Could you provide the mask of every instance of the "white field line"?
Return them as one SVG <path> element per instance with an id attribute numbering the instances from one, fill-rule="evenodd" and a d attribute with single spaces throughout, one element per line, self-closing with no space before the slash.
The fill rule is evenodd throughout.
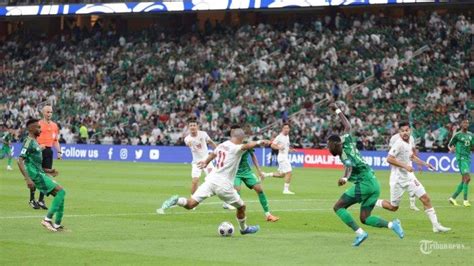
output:
<path id="1" fill-rule="evenodd" d="M 147 215 L 157 215 L 157 212 L 144 212 L 140 213 L 129 213 L 91 214 L 65 214 L 65 217 L 71 218 L 76 217 L 119 217 L 124 216 Z M 331 212 L 333 211 L 331 207 L 327 208 L 300 208 L 272 209 L 272 212 L 278 213 L 279 212 L 322 212 L 327 211 Z M 234 213 L 230 210 L 210 211 L 200 211 L 198 207 L 198 210 L 194 211 L 172 211 L 168 210 L 166 214 L 169 215 L 200 214 L 213 214 Z M 337 200 L 319 199 L 278 199 L 276 200 L 272 200 L 269 202 L 318 202 L 316 201 L 325 202 L 334 202 Z M 11 219 L 19 219 L 40 218 L 45 217 L 38 215 L 22 215 L 18 216 L 0 216 L 0 220 Z M 203 206 L 210 205 L 220 205 L 224 203 L 220 201 L 218 202 L 212 202 L 200 204 Z M 259 209 L 255 210 L 247 210 L 246 213 L 251 213 L 262 212 L 262 210 Z M 247 203 L 259 203 L 259 201 L 253 200 L 245 201 Z M 451 206 L 436 206 L 436 208 L 454 208 Z M 436 199 L 438 200 L 431 200 L 438 202 L 447 200 Z M 420 208 L 423 207 L 419 204 L 418 204 Z M 353 209 L 357 209 L 356 205 Z"/>

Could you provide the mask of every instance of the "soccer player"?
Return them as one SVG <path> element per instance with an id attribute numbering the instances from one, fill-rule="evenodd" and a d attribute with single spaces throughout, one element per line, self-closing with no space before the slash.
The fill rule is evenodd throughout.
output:
<path id="1" fill-rule="evenodd" d="M 409 195 L 410 209 L 416 211 L 420 211 L 420 210 L 416 205 L 416 197 L 412 195 Z M 401 138 L 400 135 L 400 133 L 397 133 L 390 138 L 389 145 L 389 150 L 392 148 L 396 141 L 397 141 Z M 409 144 L 411 145 L 413 153 L 416 157 L 417 154 L 417 151 L 415 141 L 412 135 L 410 135 L 409 140 Z"/>
<path id="2" fill-rule="evenodd" d="M 53 112 L 51 105 L 45 105 L 42 110 L 43 119 L 38 122 L 41 128 L 41 132 L 37 140 L 37 141 L 42 149 L 42 166 L 44 170 L 53 169 L 53 154 L 52 147 L 56 148 L 58 159 L 62 159 L 62 153 L 60 149 L 59 140 L 59 129 L 56 123 L 51 120 Z M 48 209 L 44 201 L 44 195 L 41 191 L 37 202 L 35 202 L 34 196 L 36 188 L 32 190 L 30 190 L 30 201 L 29 203 L 32 208 L 37 209 L 37 207 L 46 210 Z"/>
<path id="3" fill-rule="evenodd" d="M 284 187 L 283 194 L 292 195 L 296 194 L 290 190 L 290 185 L 292 177 L 292 168 L 289 160 L 288 153 L 296 151 L 290 147 L 289 135 L 290 129 L 290 125 L 287 123 L 283 124 L 281 133 L 274 139 L 270 147 L 279 151 L 277 159 L 279 165 L 277 173 L 263 173 L 264 177 L 269 177 L 284 178 L 285 182 Z"/>
<path id="4" fill-rule="evenodd" d="M 380 186 L 375 176 L 373 171 L 363 159 L 357 149 L 351 134 L 351 128 L 350 123 L 337 105 L 333 102 L 330 106 L 340 118 L 344 126 L 344 134 L 341 138 L 337 135 L 330 136 L 328 140 L 328 146 L 330 153 L 334 156 L 339 156 L 345 168 L 345 172 L 343 177 L 339 179 L 338 185 L 341 186 L 347 183 L 347 181 L 354 183 L 352 187 L 346 190 L 335 204 L 334 209 L 337 215 L 343 222 L 354 230 L 357 235 L 352 246 L 359 246 L 364 240 L 368 238 L 368 233 L 363 230 L 354 220 L 352 216 L 346 209 L 357 203 L 361 203 L 360 215 L 360 219 L 363 224 L 375 227 L 392 229 L 401 239 L 405 236 L 400 222 L 397 218 L 391 222 L 389 222 L 377 216 L 371 214 L 373 209 L 380 194 Z"/>
<path id="5" fill-rule="evenodd" d="M 13 157 L 12 154 L 11 143 L 13 139 L 13 135 L 11 133 L 9 129 L 7 129 L 3 134 L 2 138 L 1 139 L 2 143 L 2 147 L 0 151 L 0 159 L 7 157 L 7 168 L 5 168 L 9 171 L 13 171 L 12 165 L 12 161 Z"/>
<path id="6" fill-rule="evenodd" d="M 240 161 L 237 173 L 234 182 L 234 187 L 240 195 L 241 184 L 244 183 L 248 188 L 253 190 L 257 193 L 259 201 L 264 211 L 265 216 L 267 221 L 271 222 L 275 222 L 279 220 L 279 217 L 272 215 L 270 211 L 268 201 L 266 196 L 263 190 L 261 183 L 259 179 L 253 172 L 249 163 L 249 157 L 251 158 L 253 163 L 255 166 L 260 177 L 263 177 L 263 174 L 259 166 L 259 164 L 253 149 L 251 149 L 244 152 Z M 233 126 L 232 130 L 239 128 L 239 126 Z"/>
<path id="7" fill-rule="evenodd" d="M 388 155 L 387 162 L 392 165 L 390 179 L 390 201 L 378 199 L 376 205 L 377 206 L 392 211 L 397 211 L 402 197 L 405 191 L 408 191 L 409 195 L 418 197 L 424 206 L 425 212 L 432 224 L 433 232 L 446 232 L 452 229 L 442 226 L 439 222 L 435 210 L 432 205 L 429 195 L 426 192 L 424 187 L 414 174 L 414 170 L 412 165 L 412 161 L 416 163 L 427 167 L 434 171 L 434 167 L 418 158 L 413 152 L 413 147 L 410 141 L 410 135 L 411 131 L 408 123 L 402 121 L 399 125 L 399 132 L 400 138 L 392 145 Z"/>
<path id="8" fill-rule="evenodd" d="M 39 145 L 36 139 L 41 133 L 41 128 L 37 119 L 30 119 L 26 125 L 29 133 L 23 144 L 18 161 L 18 165 L 29 189 L 33 189 L 36 188 L 46 195 L 53 195 L 54 199 L 50 208 L 46 216 L 41 223 L 48 230 L 55 232 L 63 230 L 64 228 L 61 224 L 64 211 L 64 202 L 66 193 L 62 186 L 61 186 L 51 179 L 48 175 L 55 176 L 59 173 L 54 169 L 43 169 L 42 164 L 42 149 Z M 55 219 L 54 224 L 52 220 L 54 215 Z"/>
<path id="9" fill-rule="evenodd" d="M 203 171 L 198 167 L 197 163 L 207 158 L 209 152 L 208 147 L 208 143 L 214 150 L 217 146 L 211 139 L 206 132 L 199 130 L 199 128 L 196 119 L 190 119 L 188 122 L 188 126 L 190 134 L 185 137 L 184 141 L 186 145 L 190 148 L 193 158 L 192 163 L 192 167 L 191 178 L 192 176 L 191 195 L 196 191 L 199 185 L 199 180 L 201 175 Z M 204 171 L 206 175 L 210 173 L 213 168 L 213 164 L 209 164 Z"/>
<path id="10" fill-rule="evenodd" d="M 469 119 L 464 119 L 461 123 L 461 131 L 455 134 L 450 141 L 448 145 L 450 152 L 455 152 L 459 170 L 461 174 L 462 178 L 461 182 L 458 186 L 456 190 L 453 194 L 449 199 L 449 202 L 455 206 L 459 206 L 455 198 L 463 191 L 464 200 L 462 204 L 466 207 L 472 206 L 468 200 L 468 187 L 470 180 L 471 151 L 474 146 L 474 138 L 472 133 L 468 131 L 469 123 Z"/>
<path id="11" fill-rule="evenodd" d="M 199 180 L 203 171 L 207 175 L 212 171 L 214 167 L 211 162 L 205 169 L 200 169 L 197 164 L 198 162 L 206 159 L 209 153 L 208 144 L 214 149 L 218 146 L 215 144 L 205 131 L 200 131 L 197 122 L 194 118 L 191 118 L 188 123 L 190 134 L 185 137 L 184 141 L 186 145 L 190 148 L 193 158 L 192 163 L 192 168 L 191 175 L 192 179 L 191 190 L 191 195 L 196 191 L 199 185 Z M 236 209 L 232 206 L 225 203 L 223 205 L 223 209 Z"/>
<path id="12" fill-rule="evenodd" d="M 245 213 L 246 207 L 242 199 L 233 186 L 235 176 L 237 172 L 240 161 L 243 154 L 246 150 L 250 150 L 259 145 L 267 145 L 271 142 L 264 140 L 242 144 L 246 133 L 241 129 L 235 129 L 231 131 L 231 139 L 223 143 L 218 145 L 216 149 L 209 155 L 205 161 L 200 161 L 198 164 L 201 169 L 205 168 L 214 158 L 217 158 L 217 163 L 215 169 L 206 178 L 204 183 L 202 183 L 191 197 L 187 199 L 176 195 L 167 200 L 163 203 L 161 208 L 157 210 L 157 214 L 164 214 L 164 210 L 177 205 L 189 210 L 194 208 L 207 198 L 216 195 L 223 201 L 233 206 L 237 209 L 236 214 L 240 229 L 241 234 L 251 234 L 255 233 L 259 230 L 259 226 L 247 226 Z"/>

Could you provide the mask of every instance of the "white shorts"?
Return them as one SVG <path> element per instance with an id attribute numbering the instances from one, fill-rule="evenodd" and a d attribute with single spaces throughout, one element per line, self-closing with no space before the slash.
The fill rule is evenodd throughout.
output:
<path id="1" fill-rule="evenodd" d="M 415 196 L 419 198 L 425 194 L 426 194 L 426 191 L 423 185 L 419 182 L 417 178 L 413 175 L 413 176 L 408 183 L 401 184 L 399 183 L 390 184 L 390 191 L 391 197 L 390 201 L 392 206 L 399 206 L 402 197 L 405 191 L 408 192 L 409 196 L 411 197 Z"/>
<path id="2" fill-rule="evenodd" d="M 192 170 L 191 177 L 194 178 L 200 178 L 203 171 L 204 171 L 207 176 L 214 168 L 214 166 L 212 162 L 208 164 L 208 166 L 204 169 L 200 169 L 197 165 L 197 163 L 193 163 L 192 166 Z"/>
<path id="3" fill-rule="evenodd" d="M 278 162 L 279 166 L 278 168 L 278 172 L 283 173 L 288 173 L 292 171 L 292 168 L 290 163 L 289 160 L 279 160 Z"/>
<path id="4" fill-rule="evenodd" d="M 237 208 L 244 206 L 244 203 L 240 196 L 234 188 L 233 184 L 229 183 L 224 185 L 220 184 L 216 184 L 208 181 L 201 184 L 191 197 L 191 198 L 200 203 L 204 200 L 215 195 L 216 195 L 224 202 Z"/>

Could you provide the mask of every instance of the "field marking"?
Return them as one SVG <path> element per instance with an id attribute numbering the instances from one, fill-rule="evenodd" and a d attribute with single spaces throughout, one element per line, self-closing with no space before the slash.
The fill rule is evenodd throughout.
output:
<path id="1" fill-rule="evenodd" d="M 78 218 L 85 217 L 119 217 L 126 216 L 145 215 L 149 215 L 164 216 L 158 214 L 155 212 L 145 212 L 141 213 L 126 213 L 104 214 L 76 214 L 64 215 L 68 218 L 72 218 L 76 217 Z M 199 210 L 195 211 L 189 210 L 187 211 L 172 211 L 174 212 L 167 211 L 169 212 L 163 215 L 171 216 L 173 215 L 198 214 L 216 214 L 235 213 L 231 210 L 207 211 L 201 211 Z M 333 208 L 296 208 L 294 209 L 273 209 L 272 212 L 325 212 L 323 211 L 333 212 Z M 45 215 L 26 215 L 24 216 L 10 216 L 0 217 L 0 220 L 13 219 L 43 218 Z M 246 213 L 261 213 L 263 210 L 247 210 Z M 454 208 L 451 206 L 439 206 L 435 208 Z"/>
<path id="2" fill-rule="evenodd" d="M 145 212 L 143 213 L 128 213 L 106 214 L 77 214 L 65 215 L 64 218 L 83 217 L 117 217 L 124 216 L 145 215 L 149 215 L 164 216 L 153 212 Z M 189 210 L 187 211 L 169 212 L 163 215 L 171 216 L 172 215 L 195 214 L 214 214 L 235 213 L 231 210 L 209 211 L 200 211 L 198 210 L 196 211 Z M 317 208 L 303 208 L 301 209 L 282 209 L 278 210 L 278 209 L 271 211 L 280 212 L 303 211 L 332 211 L 331 207 L 327 209 Z M 18 219 L 39 218 L 43 218 L 44 215 L 40 216 L 36 215 L 29 215 L 25 216 L 14 216 L 0 217 L 0 219 Z M 262 210 L 247 210 L 246 213 L 262 212 Z"/>

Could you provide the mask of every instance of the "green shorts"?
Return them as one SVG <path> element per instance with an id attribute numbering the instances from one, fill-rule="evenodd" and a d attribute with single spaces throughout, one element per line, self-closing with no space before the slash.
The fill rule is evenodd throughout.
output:
<path id="1" fill-rule="evenodd" d="M 44 173 L 38 173 L 35 178 L 32 178 L 32 180 L 38 190 L 46 195 L 49 195 L 55 188 L 55 187 L 59 185 L 46 174 Z"/>
<path id="2" fill-rule="evenodd" d="M 457 160 L 459 170 L 462 176 L 463 175 L 470 174 L 470 167 L 471 163 L 470 160 L 462 159 L 458 159 L 460 160 Z"/>
<path id="3" fill-rule="evenodd" d="M 348 203 L 352 204 L 359 203 L 361 204 L 361 209 L 373 209 L 380 195 L 380 186 L 378 180 L 374 178 L 369 180 L 364 180 L 359 183 L 356 183 L 351 187 L 345 191 L 341 198 Z"/>
<path id="4" fill-rule="evenodd" d="M 0 150 L 0 159 L 2 159 L 7 156 L 10 156 L 11 154 L 11 147 L 7 145 L 2 145 L 2 148 Z"/>
<path id="5" fill-rule="evenodd" d="M 250 172 L 251 173 L 241 174 L 236 176 L 234 182 L 234 186 L 236 187 L 240 187 L 242 183 L 242 182 L 250 189 L 252 189 L 255 185 L 260 184 L 260 180 L 259 179 L 254 173 Z"/>

